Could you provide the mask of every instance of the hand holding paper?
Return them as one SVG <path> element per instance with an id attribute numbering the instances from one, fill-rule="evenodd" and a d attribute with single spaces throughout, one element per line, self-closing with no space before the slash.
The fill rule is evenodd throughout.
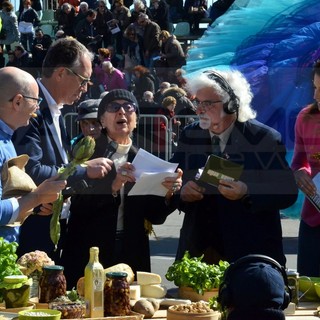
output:
<path id="1" fill-rule="evenodd" d="M 171 163 L 163 160 L 151 154 L 143 149 L 139 149 L 137 154 L 132 163 L 135 168 L 136 183 L 130 191 L 128 195 L 146 195 L 150 194 L 153 195 L 164 196 L 169 190 L 163 186 L 162 183 L 166 177 L 177 177 L 178 175 L 175 171 L 178 165 L 177 163 Z"/>

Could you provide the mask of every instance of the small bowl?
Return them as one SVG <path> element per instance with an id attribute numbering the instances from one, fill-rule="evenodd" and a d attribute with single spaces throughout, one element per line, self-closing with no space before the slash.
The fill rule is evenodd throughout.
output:
<path id="1" fill-rule="evenodd" d="M 75 319 L 84 318 L 86 311 L 86 305 L 83 303 L 77 303 L 75 302 L 71 303 L 51 302 L 53 303 L 49 303 L 49 308 L 53 310 L 57 310 L 61 311 L 61 319 Z"/>
<path id="2" fill-rule="evenodd" d="M 174 306 L 172 306 L 168 308 L 167 313 L 167 320 L 191 320 L 195 319 L 208 320 L 219 320 L 221 315 L 218 311 L 213 311 L 212 309 L 212 312 L 200 313 L 185 312 L 173 310 Z"/>
<path id="3" fill-rule="evenodd" d="M 318 301 L 320 300 L 320 296 L 318 296 L 318 295 L 315 288 L 315 283 L 320 283 L 320 277 L 314 277 L 300 276 L 299 279 L 299 291 L 303 293 L 300 295 L 301 301 Z"/>
<path id="4" fill-rule="evenodd" d="M 19 320 L 60 320 L 61 316 L 61 312 L 57 310 L 45 309 L 33 309 L 31 310 L 25 310 L 18 312 Z"/>

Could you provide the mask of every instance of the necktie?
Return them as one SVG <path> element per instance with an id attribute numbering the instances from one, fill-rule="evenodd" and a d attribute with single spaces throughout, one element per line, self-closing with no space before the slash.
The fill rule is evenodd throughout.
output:
<path id="1" fill-rule="evenodd" d="M 212 144 L 212 152 L 214 155 L 221 156 L 220 139 L 218 136 L 214 135 L 211 140 Z"/>

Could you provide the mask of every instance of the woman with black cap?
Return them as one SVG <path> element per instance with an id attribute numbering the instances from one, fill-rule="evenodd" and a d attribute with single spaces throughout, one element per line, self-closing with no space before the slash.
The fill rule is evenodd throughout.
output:
<path id="1" fill-rule="evenodd" d="M 154 224 L 162 224 L 170 213 L 176 209 L 174 193 L 181 188 L 182 180 L 182 171 L 178 169 L 178 178 L 166 178 L 162 184 L 168 191 L 164 197 L 152 195 L 138 196 L 128 196 L 128 193 L 135 183 L 134 168 L 131 163 L 137 152 L 137 148 L 132 145 L 132 133 L 136 126 L 139 113 L 137 100 L 131 92 L 123 89 L 115 89 L 105 95 L 99 105 L 98 112 L 98 118 L 103 128 L 101 135 L 96 141 L 96 148 L 93 157 L 108 156 L 113 162 L 113 168 L 103 179 L 87 182 L 92 187 L 86 190 L 86 194 L 80 194 L 73 197 L 70 210 L 71 214 L 68 224 L 68 233 L 62 257 L 68 287 L 72 289 L 76 284 L 78 279 L 83 276 L 85 266 L 89 260 L 89 247 L 96 246 L 100 247 L 99 260 L 105 268 L 118 263 L 127 263 L 134 271 L 150 271 L 150 255 L 148 233 L 146 229 L 146 220 Z"/>

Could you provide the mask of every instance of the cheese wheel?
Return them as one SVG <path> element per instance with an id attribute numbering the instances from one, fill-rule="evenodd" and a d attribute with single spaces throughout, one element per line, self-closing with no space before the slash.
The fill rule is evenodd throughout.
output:
<path id="1" fill-rule="evenodd" d="M 161 281 L 161 277 L 159 274 L 151 273 L 147 272 L 137 271 L 137 283 L 140 285 L 147 285 L 156 284 L 160 284 L 162 280 Z"/>
<path id="2" fill-rule="evenodd" d="M 144 297 L 149 298 L 153 298 L 162 299 L 160 298 L 166 297 L 165 296 L 167 292 L 167 288 L 164 286 L 159 284 L 155 284 L 153 285 L 142 285 L 141 288 L 141 296 Z"/>
<path id="3" fill-rule="evenodd" d="M 141 297 L 141 292 L 140 285 L 130 285 L 130 299 L 133 300 L 139 300 Z"/>

